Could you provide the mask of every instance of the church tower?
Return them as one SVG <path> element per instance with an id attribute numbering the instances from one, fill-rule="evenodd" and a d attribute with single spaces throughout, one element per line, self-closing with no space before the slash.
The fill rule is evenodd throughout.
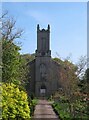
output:
<path id="1" fill-rule="evenodd" d="M 48 96 L 50 93 L 50 84 L 48 80 L 48 76 L 50 64 L 51 57 L 50 42 L 50 26 L 48 25 L 47 29 L 40 29 L 39 25 L 37 25 L 37 48 L 35 58 L 36 62 L 35 60 L 36 64 L 35 62 L 35 95 L 38 97 L 44 96 Z"/>
<path id="2" fill-rule="evenodd" d="M 47 30 L 43 29 L 41 31 L 38 23 L 37 28 L 37 44 L 36 57 L 40 56 L 41 57 L 45 57 L 46 56 L 50 57 L 51 56 L 50 45 L 50 28 L 49 24 Z"/>

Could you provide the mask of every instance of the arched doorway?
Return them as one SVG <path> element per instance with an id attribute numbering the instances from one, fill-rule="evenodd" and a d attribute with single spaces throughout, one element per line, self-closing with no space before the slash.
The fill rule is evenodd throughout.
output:
<path id="1" fill-rule="evenodd" d="M 46 95 L 46 87 L 43 83 L 40 88 L 40 96 L 45 97 Z"/>

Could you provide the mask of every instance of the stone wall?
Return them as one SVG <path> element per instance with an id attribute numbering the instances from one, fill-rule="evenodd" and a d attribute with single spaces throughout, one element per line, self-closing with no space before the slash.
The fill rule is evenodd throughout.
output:
<path id="1" fill-rule="evenodd" d="M 50 58 L 48 60 L 48 56 L 47 58 L 41 57 L 42 58 L 38 58 L 31 62 L 29 64 L 30 75 L 28 76 L 30 76 L 28 85 L 27 86 L 27 90 L 29 95 L 32 94 L 33 94 L 37 97 L 41 97 L 42 95 L 40 92 L 41 87 L 44 86 L 45 86 L 46 90 L 44 96 L 48 97 L 53 94 L 60 88 L 61 88 L 61 84 L 60 80 L 61 82 L 60 78 L 61 79 L 60 77 L 61 65 L 54 61 Z M 43 65 L 44 63 L 45 67 L 41 68 L 41 70 L 40 69 L 41 64 L 43 67 L 42 63 Z M 41 76 L 42 72 L 41 74 L 41 71 L 45 73 L 42 75 L 44 76 Z M 36 69 L 37 67 L 37 71 Z M 43 77 L 43 80 L 42 78 Z"/>

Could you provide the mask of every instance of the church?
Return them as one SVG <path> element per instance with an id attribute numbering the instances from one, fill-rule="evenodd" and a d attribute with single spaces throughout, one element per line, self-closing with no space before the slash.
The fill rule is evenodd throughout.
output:
<path id="1" fill-rule="evenodd" d="M 60 69 L 60 64 L 56 63 L 51 57 L 50 42 L 50 25 L 48 25 L 47 29 L 40 29 L 39 25 L 37 25 L 37 48 L 35 52 L 35 59 L 33 61 L 29 62 L 30 76 L 29 82 L 27 86 L 27 91 L 29 95 L 32 94 L 33 94 L 37 97 L 43 97 L 41 96 L 48 97 L 51 95 L 61 87 L 60 84 L 60 74 L 58 74 L 58 73 Z"/>

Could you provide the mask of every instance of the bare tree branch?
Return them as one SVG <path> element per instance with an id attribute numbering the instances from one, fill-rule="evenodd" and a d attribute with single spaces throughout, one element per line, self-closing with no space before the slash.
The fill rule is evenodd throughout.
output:
<path id="1" fill-rule="evenodd" d="M 1 21 L 2 19 L 2 28 L 1 26 L 0 30 L 1 28 L 2 40 L 6 40 L 13 41 L 13 40 L 21 37 L 23 32 L 23 30 L 21 29 L 17 29 L 15 28 L 16 22 L 13 18 L 10 18 L 6 17 L 8 14 L 7 10 L 2 16 L 0 19 Z"/>
<path id="2" fill-rule="evenodd" d="M 6 11 L 1 15 L 0 19 L 1 21 L 4 17 L 5 19 L 5 17 L 8 13 L 8 11 Z"/>

